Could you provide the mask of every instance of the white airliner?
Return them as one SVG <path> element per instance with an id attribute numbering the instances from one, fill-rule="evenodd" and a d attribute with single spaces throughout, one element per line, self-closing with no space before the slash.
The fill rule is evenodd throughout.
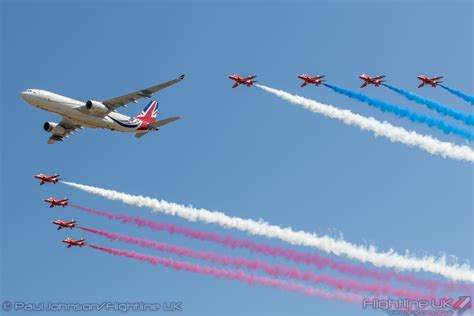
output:
<path id="1" fill-rule="evenodd" d="M 173 117 L 158 121 L 156 121 L 158 101 L 151 101 L 143 111 L 137 117 L 131 117 L 115 112 L 118 108 L 132 102 L 136 103 L 141 98 L 151 98 L 152 94 L 183 80 L 185 75 L 181 75 L 176 79 L 157 85 L 122 96 L 106 100 L 102 102 L 91 100 L 84 102 L 80 101 L 43 90 L 32 89 L 28 89 L 21 93 L 22 98 L 28 103 L 41 109 L 61 115 L 62 119 L 59 123 L 51 122 L 45 122 L 43 126 L 44 130 L 52 134 L 48 141 L 51 144 L 57 141 L 62 141 L 76 130 L 83 127 L 98 128 L 105 128 L 113 131 L 128 132 L 134 132 L 136 137 L 138 138 L 153 130 L 157 130 L 162 126 L 181 118 L 179 117 Z"/>

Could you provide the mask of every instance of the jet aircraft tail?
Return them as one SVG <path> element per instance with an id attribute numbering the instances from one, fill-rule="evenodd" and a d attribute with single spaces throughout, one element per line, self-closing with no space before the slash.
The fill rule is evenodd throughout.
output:
<path id="1" fill-rule="evenodd" d="M 154 123 L 156 120 L 156 116 L 157 118 L 158 111 L 157 106 L 158 108 L 158 102 L 156 101 L 151 101 L 145 108 L 137 117 L 136 115 L 136 119 L 139 119 L 148 123 Z"/>

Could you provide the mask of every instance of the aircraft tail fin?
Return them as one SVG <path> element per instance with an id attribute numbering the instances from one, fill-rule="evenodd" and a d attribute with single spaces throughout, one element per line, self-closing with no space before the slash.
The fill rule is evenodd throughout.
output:
<path id="1" fill-rule="evenodd" d="M 146 122 L 149 123 L 153 123 L 157 120 L 156 119 L 158 112 L 157 108 L 158 106 L 158 102 L 156 101 L 151 101 L 145 108 L 136 118 Z"/>

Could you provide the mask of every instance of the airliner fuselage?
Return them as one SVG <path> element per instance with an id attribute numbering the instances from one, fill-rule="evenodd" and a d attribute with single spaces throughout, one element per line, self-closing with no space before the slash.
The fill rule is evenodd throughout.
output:
<path id="1" fill-rule="evenodd" d="M 93 112 L 87 110 L 85 102 L 80 101 L 67 97 L 47 91 L 34 89 L 28 89 L 21 93 L 22 98 L 28 103 L 43 110 L 58 114 L 71 120 L 79 125 L 91 128 L 106 128 L 114 131 L 127 132 L 137 132 L 141 124 L 140 120 L 115 112 L 111 112 L 105 116 L 95 116 Z"/>

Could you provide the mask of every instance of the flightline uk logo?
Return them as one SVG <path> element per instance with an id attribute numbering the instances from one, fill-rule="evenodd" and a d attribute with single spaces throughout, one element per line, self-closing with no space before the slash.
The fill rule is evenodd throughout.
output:
<path id="1" fill-rule="evenodd" d="M 435 298 L 427 300 L 423 299 L 417 300 L 403 298 L 401 299 L 393 299 L 389 298 L 385 299 L 373 298 L 364 298 L 362 302 L 362 307 L 365 309 L 369 308 L 376 309 L 380 309 L 390 315 L 423 315 L 428 316 L 456 315 L 461 316 L 468 310 L 472 308 L 472 300 L 471 296 L 459 296 L 459 299 L 447 298 L 441 298 L 437 299 Z"/>

